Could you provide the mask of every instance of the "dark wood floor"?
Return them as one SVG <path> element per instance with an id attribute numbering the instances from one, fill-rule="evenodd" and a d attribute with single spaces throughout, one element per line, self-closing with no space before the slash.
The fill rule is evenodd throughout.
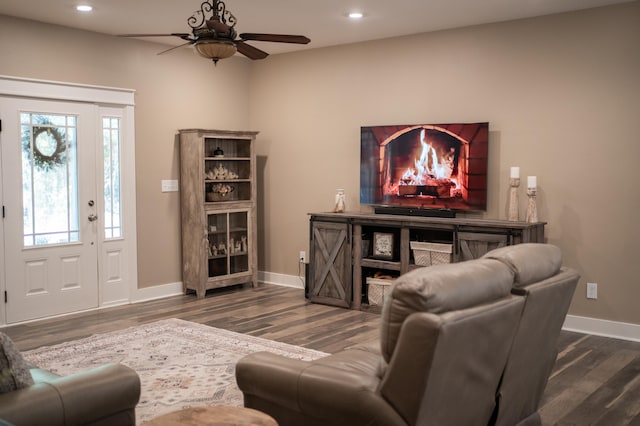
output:
<path id="1" fill-rule="evenodd" d="M 120 307 L 116 307 L 8 327 L 3 330 L 13 339 L 21 350 L 31 349 L 168 318 L 177 318 L 332 353 L 354 344 L 377 339 L 380 315 L 373 311 L 356 311 L 309 303 L 304 299 L 303 290 L 267 285 L 263 285 L 255 289 L 238 287 L 211 292 L 203 299 L 197 300 L 194 295 L 179 296 Z M 558 345 L 559 357 L 546 389 L 541 411 L 544 425 L 629 425 L 640 426 L 640 343 L 567 332 L 562 332 Z"/>

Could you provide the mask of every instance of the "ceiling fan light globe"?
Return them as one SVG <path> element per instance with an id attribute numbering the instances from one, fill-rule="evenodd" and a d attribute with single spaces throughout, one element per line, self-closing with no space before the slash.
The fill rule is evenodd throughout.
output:
<path id="1" fill-rule="evenodd" d="M 211 41 L 199 41 L 194 46 L 195 51 L 202 57 L 216 61 L 220 59 L 224 59 L 230 57 L 236 53 L 237 49 L 234 43 L 226 41 L 213 40 Z"/>

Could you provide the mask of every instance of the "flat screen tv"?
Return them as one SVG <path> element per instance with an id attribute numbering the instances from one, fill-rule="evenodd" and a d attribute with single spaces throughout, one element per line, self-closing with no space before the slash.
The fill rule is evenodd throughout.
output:
<path id="1" fill-rule="evenodd" d="M 450 211 L 485 211 L 487 200 L 487 179 L 489 122 L 474 123 L 426 124 L 410 125 L 371 126 L 361 127 L 360 204 L 381 207 L 384 212 L 399 211 L 423 211 L 436 209 Z"/>

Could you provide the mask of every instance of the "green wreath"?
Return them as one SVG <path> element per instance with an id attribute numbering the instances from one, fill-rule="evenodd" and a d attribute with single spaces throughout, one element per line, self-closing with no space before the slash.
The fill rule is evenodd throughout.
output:
<path id="1" fill-rule="evenodd" d="M 66 157 L 66 142 L 65 137 L 57 127 L 37 127 L 33 126 L 33 159 L 35 166 L 42 170 L 48 170 L 58 165 L 64 164 Z M 38 137 L 44 133 L 46 133 L 45 138 Z"/>

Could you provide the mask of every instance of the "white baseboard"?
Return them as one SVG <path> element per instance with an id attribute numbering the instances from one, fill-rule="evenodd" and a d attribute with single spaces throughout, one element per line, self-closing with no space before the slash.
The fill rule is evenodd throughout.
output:
<path id="1" fill-rule="evenodd" d="M 130 303 L 138 303 L 183 294 L 183 287 L 181 282 L 176 282 L 150 287 L 138 289 L 134 293 Z M 269 272 L 258 271 L 258 281 L 264 283 L 302 289 L 305 289 L 305 278 L 292 275 L 288 275 Z"/>
<path id="2" fill-rule="evenodd" d="M 171 283 L 150 287 L 137 289 L 132 296 L 131 303 L 136 303 L 158 299 L 183 294 L 183 287 L 182 282 L 177 282 L 175 283 Z"/>
<path id="3" fill-rule="evenodd" d="M 640 342 L 640 325 L 599 319 L 572 315 L 567 315 L 563 326 L 563 330 L 614 338 L 619 339 Z"/>
<path id="4" fill-rule="evenodd" d="M 305 288 L 305 279 L 306 278 L 292 275 L 281 274 L 263 271 L 258 271 L 258 278 L 259 282 L 283 286 L 296 288 L 303 289 Z"/>

